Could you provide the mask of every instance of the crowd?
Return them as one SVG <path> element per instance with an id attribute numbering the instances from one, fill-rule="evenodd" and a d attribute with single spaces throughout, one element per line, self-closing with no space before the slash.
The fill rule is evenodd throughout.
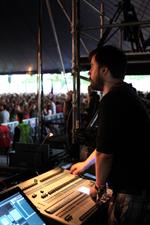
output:
<path id="1" fill-rule="evenodd" d="M 4 123 L 14 121 L 16 121 L 16 116 L 17 112 L 23 112 L 24 118 L 25 119 L 32 118 L 37 116 L 38 108 L 38 98 L 37 94 L 33 93 L 31 94 L 4 94 L 0 96 L 0 121 Z M 55 100 L 53 100 L 51 96 L 48 95 L 43 97 L 43 115 L 54 114 L 57 112 L 58 112 L 62 111 L 63 97 L 62 95 L 62 97 L 60 101 L 59 102 L 59 98 Z"/>
<path id="2" fill-rule="evenodd" d="M 23 124 L 23 120 L 27 120 L 33 118 L 35 118 L 39 116 L 38 111 L 39 110 L 38 105 L 38 97 L 35 93 L 29 94 L 23 93 L 25 94 L 18 94 L 14 93 L 16 94 L 6 94 L 0 95 L 0 124 L 1 129 L 0 133 L 0 139 L 1 144 L 0 148 L 0 152 L 2 152 L 1 150 L 2 146 L 9 148 L 11 143 L 12 143 L 12 147 L 14 148 L 15 144 L 15 142 L 20 140 L 18 133 L 20 134 L 20 130 L 21 128 L 23 134 L 24 132 L 26 137 L 28 135 L 25 129 L 27 130 L 24 123 Z M 68 106 L 68 96 L 70 95 L 71 96 L 73 92 L 69 91 L 67 94 L 55 95 L 52 94 L 44 95 L 41 103 L 42 107 L 42 115 L 45 120 L 46 121 L 49 116 L 58 115 L 56 114 L 60 113 L 64 114 L 65 123 L 64 124 L 65 129 L 67 126 L 67 122 L 69 118 L 69 114 L 71 110 L 72 106 L 72 100 L 70 103 L 70 107 L 65 108 L 67 104 Z M 82 111 L 86 112 L 86 108 L 88 107 L 88 100 L 87 95 L 82 94 Z M 1 135 L 1 134 L 6 133 L 5 129 L 6 125 L 10 129 L 6 129 L 8 134 L 10 130 L 11 136 L 8 140 L 4 140 L 5 135 Z M 13 133 L 10 127 L 11 122 L 14 122 L 15 126 L 13 130 L 14 131 Z M 22 117 L 20 123 L 20 116 Z M 69 123 L 69 127 L 71 125 L 70 121 Z M 54 124 L 56 125 L 52 125 L 56 127 L 58 125 Z M 15 124 L 16 120 L 19 123 L 16 123 Z M 44 133 L 43 131 L 44 135 L 46 135 L 45 131 Z M 45 122 L 45 127 L 47 123 Z M 31 132 L 27 132 L 30 133 L 31 136 Z M 46 131 L 47 129 L 43 130 Z M 19 125 L 19 130 L 18 128 Z M 58 126 L 57 129 L 58 131 Z M 51 128 L 51 124 L 50 127 Z"/>
<path id="3" fill-rule="evenodd" d="M 34 93 L 26 94 L 28 93 L 19 94 L 15 93 L 13 94 L 1 94 L 0 97 L 0 122 L 1 124 L 16 121 L 18 121 L 17 117 L 17 113 L 21 112 L 23 115 L 23 120 L 26 119 L 33 118 L 37 117 L 38 113 L 38 95 Z M 51 93 L 47 95 L 44 95 L 42 101 L 43 108 L 42 109 L 42 113 L 43 117 L 45 116 L 54 115 L 60 112 L 64 114 L 65 123 L 67 134 L 71 135 L 72 123 L 72 97 L 73 91 L 68 91 L 68 93 L 64 94 L 55 95 Z M 89 92 L 86 94 L 81 94 L 81 118 L 82 122 L 81 125 L 83 128 L 87 127 L 96 111 L 101 97 L 97 92 L 92 92 L 92 90 L 90 90 L 90 86 L 89 86 L 87 91 Z M 149 112 L 150 112 L 150 92 L 146 93 L 138 92 L 139 95 L 145 104 Z"/>
<path id="4" fill-rule="evenodd" d="M 27 94 L 28 93 L 20 94 L 14 93 L 16 94 L 4 94 L 0 95 L 0 121 L 3 123 L 11 122 L 12 121 L 16 121 L 16 118 L 17 112 L 23 112 L 24 116 L 24 119 L 32 118 L 37 116 L 38 108 L 38 98 L 37 94 L 33 93 Z M 42 101 L 43 107 L 42 112 L 43 116 L 55 114 L 64 111 L 64 107 L 66 100 L 67 102 L 68 94 L 72 92 L 68 92 L 67 94 L 51 95 L 53 94 L 44 95 Z M 82 107 L 82 111 L 85 111 L 88 106 L 88 96 L 85 94 L 81 94 L 81 98 L 82 102 L 81 101 Z"/>
<path id="5" fill-rule="evenodd" d="M 16 121 L 16 118 L 17 112 L 23 112 L 24 119 L 32 118 L 37 116 L 38 108 L 38 98 L 37 94 L 33 93 L 27 94 L 28 93 L 20 94 L 15 93 L 13 94 L 4 94 L 0 95 L 0 121 L 3 123 L 11 122 L 12 121 Z M 67 101 L 68 97 L 72 92 L 69 91 L 67 94 L 51 95 L 53 94 L 44 95 L 42 100 L 43 102 L 43 109 L 42 111 L 43 115 L 51 115 L 59 112 L 63 112 L 65 103 Z M 89 98 L 95 94 L 90 95 L 86 94 L 81 94 L 81 112 L 85 115 L 88 111 L 88 107 L 90 103 L 90 99 Z M 150 93 L 145 93 L 139 92 L 139 94 L 145 103 L 148 109 L 150 109 Z"/>

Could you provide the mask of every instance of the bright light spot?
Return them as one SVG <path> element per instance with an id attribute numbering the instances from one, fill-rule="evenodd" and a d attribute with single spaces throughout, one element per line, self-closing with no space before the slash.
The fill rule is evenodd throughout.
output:
<path id="1" fill-rule="evenodd" d="M 32 66 L 29 66 L 27 70 L 27 74 L 31 74 L 32 72 Z"/>
<path id="2" fill-rule="evenodd" d="M 88 187 L 82 186 L 78 188 L 78 192 L 79 191 L 88 195 L 90 194 L 90 189 Z"/>

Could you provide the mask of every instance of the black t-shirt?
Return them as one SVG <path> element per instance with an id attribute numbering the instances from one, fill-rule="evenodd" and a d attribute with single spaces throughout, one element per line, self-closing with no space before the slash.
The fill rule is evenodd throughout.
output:
<path id="1" fill-rule="evenodd" d="M 144 105 L 132 87 L 124 82 L 119 86 L 114 88 L 102 98 L 99 108 L 98 128 L 97 137 L 97 151 L 99 151 L 108 154 L 113 154 L 113 163 L 109 181 L 114 189 L 118 190 L 121 189 L 125 189 L 131 187 L 135 188 L 138 187 L 146 187 L 149 183 L 150 160 L 148 156 L 148 151 L 150 151 L 150 143 L 149 139 L 150 133 L 150 122 L 148 114 L 146 109 Z"/>

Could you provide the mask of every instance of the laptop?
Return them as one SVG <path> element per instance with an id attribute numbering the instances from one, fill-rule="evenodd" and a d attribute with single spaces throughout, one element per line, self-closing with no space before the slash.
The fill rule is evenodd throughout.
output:
<path id="1" fill-rule="evenodd" d="M 0 225 L 46 225 L 46 223 L 44 220 L 44 219 L 38 210 L 33 204 L 27 197 L 19 187 L 16 187 L 12 189 L 1 193 L 0 194 Z"/>

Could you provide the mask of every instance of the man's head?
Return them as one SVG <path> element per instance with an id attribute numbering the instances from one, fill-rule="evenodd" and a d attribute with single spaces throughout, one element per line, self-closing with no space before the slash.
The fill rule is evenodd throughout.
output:
<path id="1" fill-rule="evenodd" d="M 22 122 L 24 117 L 23 118 L 23 113 L 22 112 L 18 112 L 17 115 L 17 119 L 19 122 L 20 124 Z"/>
<path id="2" fill-rule="evenodd" d="M 95 49 L 90 53 L 89 57 L 91 64 L 91 68 L 89 73 L 90 75 L 91 81 L 91 85 L 93 89 L 98 90 L 103 90 L 103 87 L 105 83 L 105 78 L 106 78 L 105 74 L 109 72 L 110 75 L 112 79 L 119 80 L 121 80 L 120 81 L 124 79 L 127 65 L 127 62 L 126 57 L 123 51 L 113 46 L 109 45 L 104 45 L 106 46 L 99 47 Z"/>

